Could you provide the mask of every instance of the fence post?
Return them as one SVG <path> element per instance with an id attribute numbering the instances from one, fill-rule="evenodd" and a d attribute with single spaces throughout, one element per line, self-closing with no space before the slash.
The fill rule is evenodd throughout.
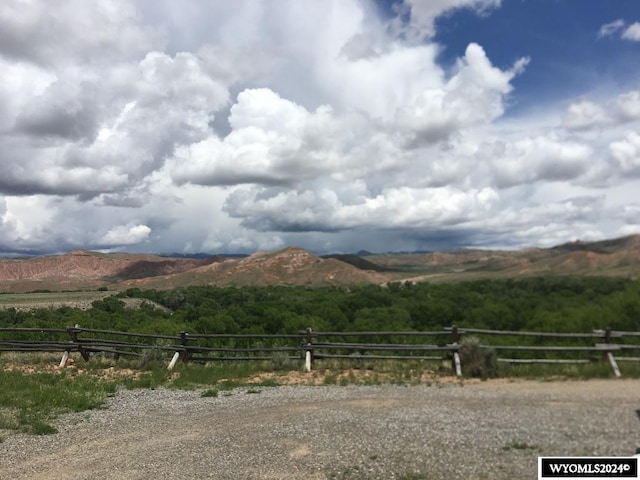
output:
<path id="1" fill-rule="evenodd" d="M 311 372 L 312 368 L 313 356 L 313 348 L 312 329 L 307 327 L 306 334 L 305 355 L 305 372 Z"/>
<path id="2" fill-rule="evenodd" d="M 69 358 L 69 351 L 67 350 L 65 350 L 63 354 L 62 358 L 59 364 L 59 368 L 65 368 Z"/>
<path id="3" fill-rule="evenodd" d="M 621 373 L 611 350 L 607 350 L 604 354 L 607 358 L 611 366 L 616 377 L 621 377 Z M 610 344 L 611 338 L 611 329 L 607 328 L 604 333 L 604 344 Z"/>
<path id="4" fill-rule="evenodd" d="M 180 356 L 180 352 L 176 351 L 178 352 L 175 352 L 167 368 L 169 369 L 167 370 L 172 370 L 175 366 Z"/>
<path id="5" fill-rule="evenodd" d="M 460 356 L 457 347 L 453 354 L 453 360 L 455 372 L 458 377 L 462 376 Z M 459 338 L 457 326 L 453 325 L 451 329 L 452 339 L 452 345 L 458 347 L 458 338 Z"/>
<path id="6" fill-rule="evenodd" d="M 168 370 L 172 370 L 175 366 L 179 358 L 182 357 L 184 363 L 187 363 L 189 360 L 189 354 L 187 344 L 188 336 L 188 332 L 182 331 L 184 332 L 180 332 L 180 344 L 182 348 L 175 352 L 167 368 Z"/>
<path id="7" fill-rule="evenodd" d="M 80 325 L 76 323 L 74 327 L 67 327 L 66 331 L 69 335 L 71 339 L 71 343 L 75 345 L 80 353 L 82 357 L 85 361 L 89 361 L 89 354 L 83 347 L 80 343 L 78 339 L 78 335 L 81 331 Z M 59 365 L 60 368 L 65 368 L 69 358 L 70 349 L 65 349 L 65 351 Z"/>
<path id="8" fill-rule="evenodd" d="M 182 331 L 184 332 L 180 332 L 182 350 L 180 356 L 182 357 L 183 363 L 188 363 L 190 359 L 190 357 L 187 344 L 188 338 L 188 332 Z"/>

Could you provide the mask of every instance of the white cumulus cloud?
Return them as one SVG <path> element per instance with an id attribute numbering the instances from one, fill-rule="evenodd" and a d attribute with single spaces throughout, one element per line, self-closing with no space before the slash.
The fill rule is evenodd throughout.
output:
<path id="1" fill-rule="evenodd" d="M 530 138 L 524 138 L 508 143 L 500 142 L 494 143 L 488 154 L 488 159 L 496 184 L 501 187 L 508 187 L 542 181 L 569 181 L 577 178 L 586 171 L 592 158 L 592 149 L 587 145 L 571 141 L 545 136 Z"/>
<path id="2" fill-rule="evenodd" d="M 622 38 L 627 40 L 640 42 L 640 22 L 635 22 L 626 28 L 622 34 Z"/>
<path id="3" fill-rule="evenodd" d="M 145 225 L 120 225 L 109 230 L 101 239 L 101 243 L 107 246 L 115 246 L 130 245 L 140 243 L 148 239 L 152 229 Z"/>
<path id="4" fill-rule="evenodd" d="M 624 139 L 617 141 L 611 143 L 609 147 L 611 155 L 623 174 L 636 176 L 640 175 L 640 134 L 634 131 L 632 131 L 627 133 Z"/>
<path id="5" fill-rule="evenodd" d="M 627 23 L 622 19 L 618 19 L 601 26 L 598 33 L 599 38 L 607 37 L 619 34 L 620 38 L 631 41 L 640 41 L 640 22 L 635 22 L 627 26 Z"/>
<path id="6" fill-rule="evenodd" d="M 465 8 L 470 8 L 475 10 L 479 13 L 483 13 L 500 6 L 502 0 L 408 0 L 404 5 L 408 9 L 410 16 L 410 21 L 408 25 L 402 29 L 412 41 L 416 41 L 431 37 L 435 34 L 435 20 L 444 13 L 449 13 L 455 10 Z"/>
<path id="7" fill-rule="evenodd" d="M 522 70 L 529 60 L 525 58 L 519 60 L 510 71 L 503 71 L 492 66 L 483 48 L 476 44 L 470 44 L 466 50 L 464 58 L 459 60 L 457 73 L 447 82 L 432 88 L 427 88 L 419 92 L 414 99 L 398 109 L 397 122 L 411 131 L 419 141 L 434 142 L 443 139 L 464 127 L 487 124 L 504 113 L 505 96 L 512 90 L 510 83 L 511 79 Z"/>
<path id="8" fill-rule="evenodd" d="M 437 29 L 462 11 L 488 20 L 503 7 L 500 0 L 403 0 L 388 8 L 372 0 L 288 0 L 223 2 L 156 0 L 106 0 L 98 4 L 79 0 L 6 0 L 0 7 L 0 251 L 54 252 L 77 248 L 171 252 L 223 251 L 268 249 L 291 244 L 337 250 L 430 248 L 431 241 L 441 246 L 535 244 L 579 235 L 590 238 L 640 223 L 638 217 L 623 208 L 640 177 L 640 91 L 631 81 L 593 91 L 560 92 L 561 100 L 548 101 L 542 92 L 539 104 L 517 110 L 519 89 L 536 82 L 536 55 L 519 46 L 508 56 L 472 36 L 457 45 L 444 44 Z M 636 24 L 619 19 L 601 26 L 600 38 L 636 40 Z M 601 40 L 602 49 L 614 42 Z"/>
<path id="9" fill-rule="evenodd" d="M 601 26 L 598 33 L 599 38 L 610 36 L 624 28 L 625 24 L 624 20 L 620 19 L 616 20 L 608 23 Z"/>

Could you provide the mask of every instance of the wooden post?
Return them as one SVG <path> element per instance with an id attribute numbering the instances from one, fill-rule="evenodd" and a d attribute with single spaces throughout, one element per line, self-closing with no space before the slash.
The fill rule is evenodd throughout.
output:
<path id="1" fill-rule="evenodd" d="M 78 335 L 81 331 L 80 325 L 76 323 L 74 327 L 67 327 L 66 331 L 69 335 L 71 339 L 71 343 L 75 345 L 80 353 L 82 357 L 86 362 L 90 359 L 89 354 L 83 347 L 78 339 Z M 67 360 L 68 362 L 68 356 L 66 360 Z M 65 366 L 66 362 L 65 360 Z"/>
<path id="2" fill-rule="evenodd" d="M 312 363 L 313 359 L 312 330 L 311 328 L 307 328 L 306 333 L 305 357 L 305 372 L 311 372 L 312 368 Z"/>
<path id="3" fill-rule="evenodd" d="M 604 333 L 604 343 L 607 344 L 611 343 L 611 329 L 609 328 L 607 328 Z"/>
<path id="4" fill-rule="evenodd" d="M 180 354 L 184 363 L 188 363 L 190 358 L 187 345 L 188 336 L 188 332 L 182 331 L 184 332 L 180 332 L 181 341 L 181 345 L 183 348 Z"/>

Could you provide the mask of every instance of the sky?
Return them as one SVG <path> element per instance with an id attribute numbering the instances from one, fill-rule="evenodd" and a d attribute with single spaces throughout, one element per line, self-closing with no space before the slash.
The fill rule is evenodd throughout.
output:
<path id="1" fill-rule="evenodd" d="M 100 0 L 3 0 L 0 4 L 0 255 L 54 254 L 76 249 L 164 253 L 248 253 L 296 245 L 317 253 L 379 252 L 476 248 L 515 249 L 640 234 L 640 3 L 636 0 L 300 0 Z"/>

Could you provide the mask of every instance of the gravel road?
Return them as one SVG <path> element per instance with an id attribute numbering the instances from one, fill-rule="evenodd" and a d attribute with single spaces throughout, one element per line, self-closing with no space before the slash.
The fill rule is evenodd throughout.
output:
<path id="1" fill-rule="evenodd" d="M 63 416 L 56 424 L 60 433 L 48 436 L 11 435 L 0 446 L 0 479 L 155 479 L 403 479 L 536 479 L 538 455 L 633 455 L 640 444 L 640 380 L 606 380 L 546 382 L 496 380 L 484 382 L 446 383 L 442 382 L 413 386 L 300 386 L 260 387 L 259 393 L 244 387 L 213 398 L 202 398 L 199 392 L 160 390 L 121 391 L 104 409 Z"/>

